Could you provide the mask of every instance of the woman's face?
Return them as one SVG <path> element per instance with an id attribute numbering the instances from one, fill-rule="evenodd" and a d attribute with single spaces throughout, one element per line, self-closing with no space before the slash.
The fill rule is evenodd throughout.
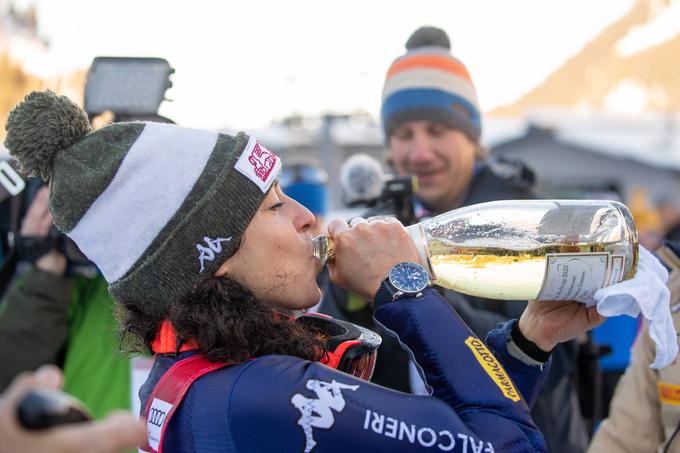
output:
<path id="1" fill-rule="evenodd" d="M 259 300 L 292 310 L 308 308 L 319 302 L 320 292 L 316 282 L 316 276 L 322 267 L 313 255 L 310 230 L 315 220 L 313 214 L 300 204 L 284 194 L 276 182 L 274 187 L 270 190 L 245 232 L 237 252 L 222 264 L 216 275 L 230 277 L 247 287 Z"/>

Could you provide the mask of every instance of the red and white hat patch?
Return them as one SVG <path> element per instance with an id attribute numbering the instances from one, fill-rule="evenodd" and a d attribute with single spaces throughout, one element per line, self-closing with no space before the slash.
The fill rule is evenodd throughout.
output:
<path id="1" fill-rule="evenodd" d="M 243 152 L 236 163 L 235 168 L 252 181 L 264 192 L 268 191 L 281 170 L 281 160 L 253 137 L 250 137 L 249 141 Z"/>

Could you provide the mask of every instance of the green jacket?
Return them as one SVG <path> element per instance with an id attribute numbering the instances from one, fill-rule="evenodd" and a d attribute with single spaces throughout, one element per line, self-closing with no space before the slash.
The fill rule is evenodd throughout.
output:
<path id="1" fill-rule="evenodd" d="M 107 291 L 107 283 L 101 275 L 92 279 L 81 276 L 63 277 L 37 270 L 29 270 L 12 285 L 0 306 L 0 391 L 4 390 L 15 376 L 22 371 L 32 370 L 45 363 L 57 364 L 63 369 L 65 377 L 65 390 L 85 403 L 96 418 L 101 418 L 114 409 L 131 409 L 131 372 L 129 356 L 117 351 L 117 324 L 113 316 L 113 302 Z"/>

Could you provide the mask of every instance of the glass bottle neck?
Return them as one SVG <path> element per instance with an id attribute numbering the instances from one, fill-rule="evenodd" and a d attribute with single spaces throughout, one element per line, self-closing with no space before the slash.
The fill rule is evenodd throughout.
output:
<path id="1" fill-rule="evenodd" d="M 427 242 L 427 238 L 423 226 L 419 223 L 412 225 L 405 228 L 406 232 L 408 233 L 416 247 L 420 258 L 420 262 L 428 271 L 432 280 L 436 280 L 436 276 L 431 263 L 429 255 L 429 250 Z"/>

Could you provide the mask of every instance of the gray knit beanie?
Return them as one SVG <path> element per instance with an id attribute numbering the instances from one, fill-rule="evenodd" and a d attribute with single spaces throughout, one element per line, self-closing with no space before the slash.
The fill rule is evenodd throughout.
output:
<path id="1" fill-rule="evenodd" d="M 114 124 L 92 132 L 84 110 L 65 97 L 47 91 L 31 93 L 11 112 L 7 122 L 5 146 L 29 174 L 42 176 L 50 185 L 49 204 L 56 226 L 74 240 L 84 254 L 97 265 L 108 282 L 110 293 L 120 301 L 138 304 L 140 310 L 154 316 L 165 316 L 170 305 L 188 294 L 197 283 L 215 273 L 223 261 L 235 253 L 241 237 L 277 176 L 281 166 L 280 159 L 255 140 L 242 133 L 233 136 L 163 124 L 138 122 Z"/>

